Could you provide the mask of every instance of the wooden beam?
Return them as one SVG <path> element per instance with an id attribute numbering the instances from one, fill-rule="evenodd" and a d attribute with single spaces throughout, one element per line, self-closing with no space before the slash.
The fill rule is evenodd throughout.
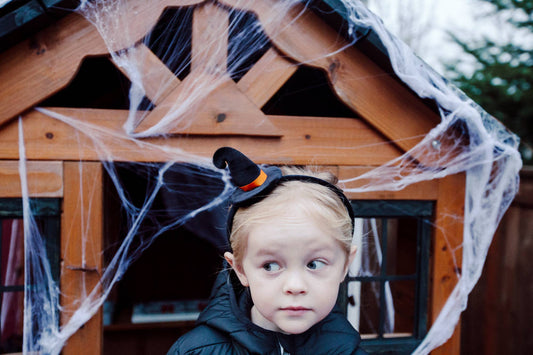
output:
<path id="1" fill-rule="evenodd" d="M 105 30 L 112 32 L 112 41 L 108 43 L 110 52 L 115 52 L 132 47 L 143 39 L 155 26 L 166 8 L 184 7 L 201 4 L 207 0 L 157 0 L 153 1 L 137 0 L 127 0 L 127 1 L 103 3 L 101 10 L 97 15 L 96 21 L 105 23 L 106 27 Z M 93 14 L 89 14 L 88 17 L 93 20 Z"/>
<path id="2" fill-rule="evenodd" d="M 134 131 L 148 136 L 163 135 L 175 133 L 215 135 L 224 134 L 238 135 L 279 136 L 277 128 L 273 125 L 259 108 L 238 90 L 234 82 L 226 75 L 227 61 L 229 14 L 227 10 L 214 3 L 207 3 L 196 8 L 193 16 L 191 72 L 181 85 L 172 90 L 164 99 L 158 102 L 157 107 L 145 117 Z"/>
<path id="3" fill-rule="evenodd" d="M 434 323 L 457 283 L 462 271 L 462 253 L 465 192 L 466 181 L 464 173 L 446 177 L 439 181 L 438 196 L 436 208 L 436 217 L 433 241 L 430 310 L 430 324 Z M 459 322 L 452 337 L 443 345 L 433 351 L 433 355 L 460 354 L 460 322 Z"/>
<path id="4" fill-rule="evenodd" d="M 299 66 L 284 58 L 274 49 L 270 48 L 261 58 L 238 82 L 238 88 L 258 107 L 262 107 L 285 83 L 296 71 Z"/>
<path id="5" fill-rule="evenodd" d="M 30 38 L 9 49 L 0 55 L 0 125 L 58 91 L 62 87 L 66 86 L 76 71 L 82 59 L 88 55 L 106 53 L 106 47 L 104 42 L 93 26 L 77 14 L 72 14 L 61 20 Z"/>
<path id="6" fill-rule="evenodd" d="M 252 11 L 257 15 L 265 31 L 275 46 L 282 52 L 296 61 L 321 68 L 326 71 L 336 93 L 340 99 L 405 151 L 415 146 L 440 120 L 439 116 L 424 104 L 421 99 L 400 83 L 390 74 L 383 70 L 362 52 L 343 39 L 331 28 L 302 4 L 291 2 L 294 6 L 288 7 L 286 2 L 274 0 L 252 0 L 244 2 L 237 0 L 220 0 L 227 5 L 240 8 L 246 11 Z"/>
<path id="7" fill-rule="evenodd" d="M 438 190 L 439 184 L 437 180 L 431 180 L 429 181 L 424 181 L 410 185 L 398 191 L 387 191 L 351 192 L 347 192 L 345 193 L 347 197 L 352 199 L 387 200 L 395 200 L 399 199 L 406 200 L 424 200 L 428 201 L 437 200 L 438 196 Z M 343 179 L 349 179 L 358 177 L 377 167 L 369 167 L 359 166 L 355 167 L 343 166 L 345 167 L 339 167 L 338 179 L 342 182 Z M 360 179 L 362 180 L 351 182 L 347 182 L 343 184 L 343 189 L 358 188 L 362 187 L 368 184 L 376 183 L 377 182 L 366 179 Z"/>
<path id="8" fill-rule="evenodd" d="M 88 162 L 64 162 L 64 190 L 63 211 L 61 223 L 61 275 L 60 279 L 62 312 L 61 321 L 64 325 L 86 296 L 97 286 L 102 274 L 103 263 L 102 259 L 103 241 L 103 170 L 100 163 Z M 73 335 L 68 340 L 62 351 L 64 355 L 77 354 L 101 354 L 103 349 L 102 312 L 100 308 L 97 314 Z"/>
<path id="9" fill-rule="evenodd" d="M 208 2 L 196 8 L 193 15 L 191 61 L 191 71 L 197 71 L 201 70 L 214 75 L 222 75 L 226 73 L 227 69 L 228 36 L 229 18 L 229 12 L 216 3 Z"/>
<path id="10" fill-rule="evenodd" d="M 228 77 L 216 79 L 211 75 L 201 71 L 192 73 L 154 109 L 148 113 L 138 126 L 135 131 L 151 136 L 174 134 L 231 135 L 264 136 L 277 137 L 281 135 L 278 129 L 259 108 L 254 105 L 242 92 L 238 90 L 236 84 Z"/>
<path id="11" fill-rule="evenodd" d="M 52 95 L 67 85 L 77 70 L 83 58 L 93 55 L 106 55 L 109 51 L 108 47 L 95 27 L 77 13 L 73 13 L 38 33 L 32 37 L 14 46 L 0 54 L 0 125 Z M 129 0 L 126 7 L 120 8 L 123 16 L 112 14 L 118 22 L 125 19 L 130 24 L 135 24 L 127 27 L 130 32 L 112 44 L 111 52 L 131 47 L 145 36 L 148 31 L 155 25 L 165 7 L 189 6 L 203 2 L 205 0 L 161 0 L 157 1 Z"/>
<path id="12" fill-rule="evenodd" d="M 144 88 L 146 97 L 154 104 L 156 105 L 163 101 L 181 82 L 170 69 L 143 43 L 140 43 L 126 53 L 127 59 L 138 65 L 142 78 L 142 84 Z M 121 72 L 133 82 L 129 71 L 122 67 L 111 58 L 112 63 L 116 65 Z"/>
<path id="13" fill-rule="evenodd" d="M 62 163 L 57 161 L 27 161 L 25 165 L 29 192 L 29 197 L 36 197 L 57 198 L 63 196 L 63 170 Z M 8 198 L 22 198 L 20 174 L 19 173 L 18 161 L 9 160 L 7 161 L 0 161 L 0 196 Z"/>
<path id="14" fill-rule="evenodd" d="M 72 123 L 67 124 L 36 111 L 28 112 L 23 118 L 24 135 L 26 143 L 26 152 L 28 159 L 37 160 L 59 159 L 64 160 L 97 160 L 110 158 L 123 161 L 170 161 L 175 160 L 198 161 L 199 157 L 205 157 L 208 161 L 215 150 L 221 146 L 230 145 L 245 152 L 253 159 L 261 163 L 307 164 L 322 165 L 380 165 L 399 156 L 401 152 L 361 120 L 350 118 L 297 117 L 289 116 L 268 116 L 269 120 L 281 131 L 282 138 L 269 138 L 238 136 L 177 136 L 139 140 L 135 140 L 125 134 L 121 126 L 128 114 L 128 110 L 107 110 L 54 108 L 53 111 L 66 117 L 71 117 Z M 0 159 L 18 159 L 17 125 L 12 122 L 0 131 Z M 107 156 L 98 150 L 105 146 Z"/>

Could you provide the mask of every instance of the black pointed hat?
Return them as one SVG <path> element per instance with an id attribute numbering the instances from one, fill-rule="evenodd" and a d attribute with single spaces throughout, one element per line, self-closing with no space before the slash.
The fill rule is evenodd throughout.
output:
<path id="1" fill-rule="evenodd" d="M 261 168 L 241 152 L 231 147 L 222 147 L 217 150 L 213 157 L 213 163 L 217 168 L 224 169 L 228 166 L 230 173 L 232 182 L 237 188 L 231 198 L 232 204 L 241 206 L 256 202 L 261 196 L 265 196 L 277 185 L 277 181 L 282 177 L 282 172 L 278 167 L 272 166 Z"/>

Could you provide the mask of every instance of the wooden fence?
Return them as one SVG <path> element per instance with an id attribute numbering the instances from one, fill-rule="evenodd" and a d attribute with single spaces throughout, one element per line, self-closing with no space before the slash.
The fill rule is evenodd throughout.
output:
<path id="1" fill-rule="evenodd" d="M 532 270 L 533 254 L 533 166 L 523 168 L 520 175 L 521 179 L 519 193 L 502 220 L 493 240 L 484 268 L 483 274 L 469 298 L 468 307 L 462 316 L 461 354 L 533 354 L 533 338 L 531 328 L 531 324 L 533 320 L 533 274 Z"/>

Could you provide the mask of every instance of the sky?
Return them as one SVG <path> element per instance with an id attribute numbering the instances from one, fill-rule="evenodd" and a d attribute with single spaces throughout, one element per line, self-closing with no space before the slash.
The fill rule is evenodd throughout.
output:
<path id="1" fill-rule="evenodd" d="M 467 42 L 474 43 L 482 38 L 487 37 L 499 43 L 519 43 L 533 49 L 533 35 L 528 32 L 521 33 L 507 24 L 503 19 L 490 16 L 493 6 L 485 1 L 473 0 L 367 0 L 370 9 L 381 17 L 389 30 L 408 43 L 415 52 L 439 73 L 444 74 L 444 63 L 450 63 L 460 60 L 463 70 L 473 69 L 473 62 L 469 61 L 470 58 L 464 56 L 462 51 L 451 39 L 447 32 L 451 32 Z"/>
<path id="2" fill-rule="evenodd" d="M 368 5 L 370 9 L 381 17 L 389 30 L 408 43 L 414 51 L 438 72 L 443 73 L 444 69 L 443 63 L 453 61 L 461 55 L 459 47 L 453 43 L 447 32 L 451 31 L 465 38 L 475 39 L 485 32 L 491 30 L 480 24 L 481 20 L 475 18 L 486 11 L 486 5 L 483 10 L 476 0 L 369 0 Z"/>

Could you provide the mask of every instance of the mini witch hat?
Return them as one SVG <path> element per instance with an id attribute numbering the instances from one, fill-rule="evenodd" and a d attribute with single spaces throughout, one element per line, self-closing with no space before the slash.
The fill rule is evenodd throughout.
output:
<path id="1" fill-rule="evenodd" d="M 232 204 L 242 206 L 256 202 L 262 197 L 266 196 L 275 187 L 282 176 L 282 172 L 278 167 L 272 166 L 261 168 L 241 152 L 231 147 L 222 147 L 217 150 L 213 157 L 213 163 L 217 168 L 224 169 L 228 166 L 231 176 L 232 183 L 237 187 L 231 198 Z"/>

